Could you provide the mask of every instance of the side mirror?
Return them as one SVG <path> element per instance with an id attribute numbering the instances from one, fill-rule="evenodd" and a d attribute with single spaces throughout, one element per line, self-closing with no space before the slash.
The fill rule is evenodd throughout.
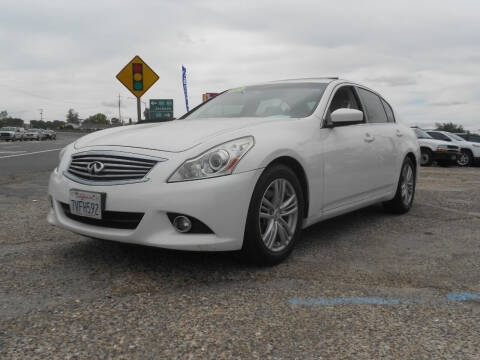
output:
<path id="1" fill-rule="evenodd" d="M 332 124 L 335 126 L 342 125 L 346 125 L 349 123 L 357 123 L 363 121 L 363 112 L 359 110 L 346 108 L 341 108 L 332 112 L 330 116 Z"/>

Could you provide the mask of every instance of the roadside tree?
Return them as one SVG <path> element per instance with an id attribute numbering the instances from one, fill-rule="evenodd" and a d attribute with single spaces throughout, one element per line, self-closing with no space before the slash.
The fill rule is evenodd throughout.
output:
<path id="1" fill-rule="evenodd" d="M 79 114 L 72 109 L 69 109 L 67 114 L 66 117 L 67 123 L 72 124 L 80 124 Z"/>
<path id="2" fill-rule="evenodd" d="M 436 123 L 436 130 L 443 131 L 445 131 L 455 133 L 464 133 L 465 131 L 463 127 L 463 126 L 455 124 L 453 122 L 450 122 L 446 123 Z"/>

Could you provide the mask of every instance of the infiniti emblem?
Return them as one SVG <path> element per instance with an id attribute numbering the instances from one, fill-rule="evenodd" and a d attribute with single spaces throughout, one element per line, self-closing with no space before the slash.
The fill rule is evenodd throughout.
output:
<path id="1" fill-rule="evenodd" d="M 92 162 L 87 165 L 87 169 L 90 174 L 98 174 L 103 171 L 103 170 L 105 166 L 102 162 L 98 161 L 93 161 L 95 162 Z"/>

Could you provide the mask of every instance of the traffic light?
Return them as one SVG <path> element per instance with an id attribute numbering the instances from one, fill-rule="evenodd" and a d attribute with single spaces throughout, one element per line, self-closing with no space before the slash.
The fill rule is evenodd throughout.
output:
<path id="1" fill-rule="evenodd" d="M 137 91 L 142 91 L 143 89 L 143 67 L 141 63 L 132 63 L 133 83 L 133 89 Z"/>

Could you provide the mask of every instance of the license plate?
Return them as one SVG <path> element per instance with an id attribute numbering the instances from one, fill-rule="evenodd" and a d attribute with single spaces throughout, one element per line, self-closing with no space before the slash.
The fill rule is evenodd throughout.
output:
<path id="1" fill-rule="evenodd" d="M 102 215 L 104 204 L 104 194 L 95 192 L 91 192 L 76 190 L 70 190 L 70 210 L 71 214 L 79 216 L 87 217 L 97 219 L 102 219 Z"/>

